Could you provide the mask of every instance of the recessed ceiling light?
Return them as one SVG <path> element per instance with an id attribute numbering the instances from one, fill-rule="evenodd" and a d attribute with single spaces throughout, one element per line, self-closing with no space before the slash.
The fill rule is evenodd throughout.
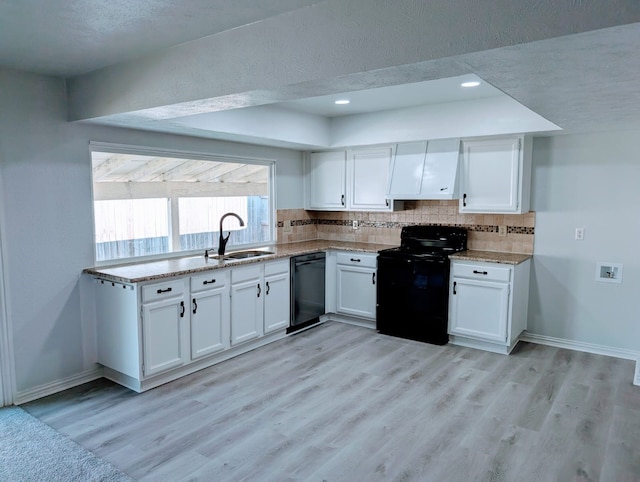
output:
<path id="1" fill-rule="evenodd" d="M 341 100 L 336 100 L 335 103 L 337 105 L 345 105 L 350 103 L 350 100 L 346 99 L 339 99 Z"/>
<path id="2" fill-rule="evenodd" d="M 480 82 L 476 81 L 472 81 L 468 82 L 465 82 L 460 85 L 463 87 L 475 87 L 480 85 Z"/>

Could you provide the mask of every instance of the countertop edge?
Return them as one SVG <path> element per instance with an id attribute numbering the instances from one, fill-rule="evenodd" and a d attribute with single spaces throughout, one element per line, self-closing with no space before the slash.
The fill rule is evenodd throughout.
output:
<path id="1" fill-rule="evenodd" d="M 520 253 L 494 252 L 488 251 L 468 250 L 449 255 L 449 259 L 456 261 L 465 261 L 486 262 L 499 264 L 518 265 L 528 260 L 533 258 L 533 255 Z"/>
<path id="2" fill-rule="evenodd" d="M 81 273 L 109 281 L 126 284 L 133 284 L 166 279 L 209 271 L 266 262 L 321 251 L 335 250 L 370 253 L 376 253 L 380 250 L 394 247 L 396 245 L 386 245 L 371 243 L 363 243 L 340 241 L 323 241 L 319 240 L 275 245 L 275 253 L 248 259 L 228 260 L 204 260 L 204 256 L 197 256 L 139 263 L 134 263 L 116 266 L 94 267 L 84 269 Z M 166 264 L 168 269 L 171 263 L 178 264 L 182 260 L 193 259 L 195 263 L 199 259 L 206 264 L 191 268 L 169 269 L 162 273 L 134 276 L 126 276 L 117 272 L 121 271 L 141 269 L 145 266 Z"/>

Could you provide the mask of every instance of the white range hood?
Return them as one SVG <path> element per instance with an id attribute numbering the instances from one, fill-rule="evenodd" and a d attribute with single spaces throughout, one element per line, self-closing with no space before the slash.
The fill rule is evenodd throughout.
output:
<path id="1" fill-rule="evenodd" d="M 414 142 L 397 144 L 391 165 L 387 195 L 388 199 L 403 200 L 449 200 L 458 198 L 458 166 L 460 139 L 445 139 L 439 140 Z"/>

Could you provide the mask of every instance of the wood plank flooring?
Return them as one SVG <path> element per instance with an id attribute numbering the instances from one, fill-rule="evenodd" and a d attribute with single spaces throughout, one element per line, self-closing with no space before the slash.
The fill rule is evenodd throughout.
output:
<path id="1" fill-rule="evenodd" d="M 103 379 L 23 405 L 24 409 L 138 480 L 167 481 L 189 480 L 433 481 L 491 480 L 496 481 L 640 481 L 640 388 L 631 384 L 635 364 L 630 361 L 521 342 L 512 355 L 506 356 L 450 345 L 442 347 L 384 336 L 366 328 L 330 322 L 139 395 Z"/>

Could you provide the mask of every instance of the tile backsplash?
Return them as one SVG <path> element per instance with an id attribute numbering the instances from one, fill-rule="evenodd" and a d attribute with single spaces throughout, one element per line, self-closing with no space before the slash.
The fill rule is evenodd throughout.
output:
<path id="1" fill-rule="evenodd" d="M 394 245 L 400 244 L 400 231 L 403 226 L 415 224 L 453 225 L 468 228 L 468 249 L 533 254 L 535 222 L 535 212 L 518 215 L 482 214 L 459 214 L 457 200 L 449 201 L 404 201 L 405 210 L 393 212 L 341 212 L 307 211 L 301 209 L 277 210 L 277 239 L 279 243 L 320 239 L 376 243 Z M 357 221 L 359 228 L 353 229 L 353 221 Z"/>

